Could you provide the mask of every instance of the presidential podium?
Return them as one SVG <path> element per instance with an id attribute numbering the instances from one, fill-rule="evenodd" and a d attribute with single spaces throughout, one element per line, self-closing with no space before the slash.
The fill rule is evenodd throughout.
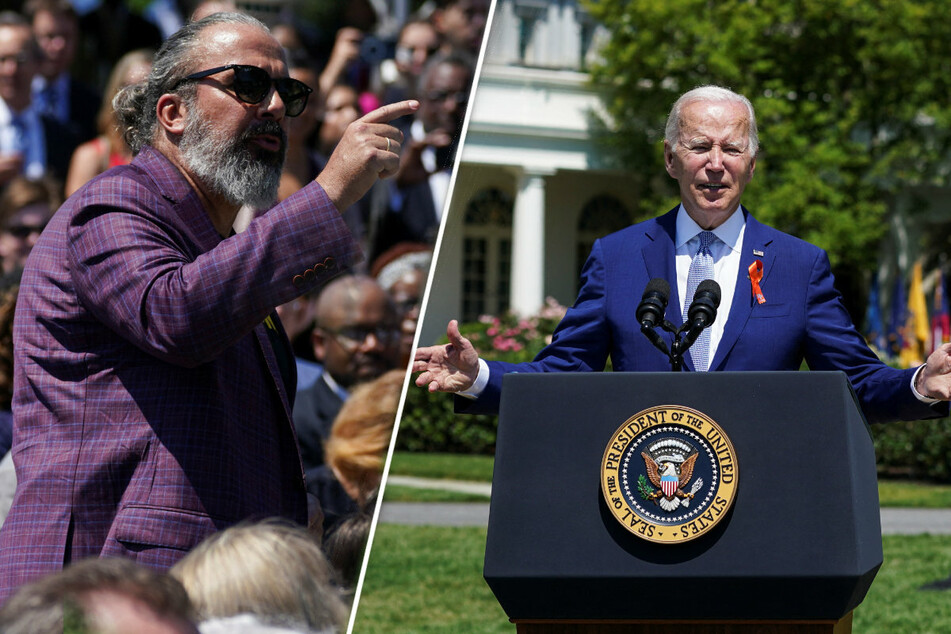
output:
<path id="1" fill-rule="evenodd" d="M 589 373 L 509 374 L 504 381 L 483 576 L 519 632 L 641 632 L 645 634 L 676 632 L 850 632 L 852 610 L 862 601 L 883 559 L 874 451 L 868 427 L 844 374 L 837 372 Z M 602 494 L 601 467 L 611 435 L 634 414 L 659 405 L 677 405 L 705 413 L 722 428 L 734 447 L 738 474 L 733 504 L 711 531 L 684 543 L 656 543 L 640 538 L 615 518 Z"/>

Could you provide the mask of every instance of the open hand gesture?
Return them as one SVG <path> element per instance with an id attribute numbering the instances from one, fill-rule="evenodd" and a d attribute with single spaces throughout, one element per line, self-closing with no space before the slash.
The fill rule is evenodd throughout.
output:
<path id="1" fill-rule="evenodd" d="M 447 328 L 448 344 L 421 348 L 417 349 L 413 365 L 413 372 L 422 372 L 415 380 L 416 386 L 425 387 L 431 392 L 441 391 L 448 392 L 456 392 L 463 391 L 471 387 L 479 373 L 479 356 L 470 341 L 461 335 L 457 320 L 451 320 Z"/>

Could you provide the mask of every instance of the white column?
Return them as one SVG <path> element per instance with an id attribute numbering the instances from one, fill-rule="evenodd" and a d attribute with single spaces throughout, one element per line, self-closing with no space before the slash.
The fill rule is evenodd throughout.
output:
<path id="1" fill-rule="evenodd" d="M 537 172 L 528 172 L 520 175 L 514 209 L 512 237 L 512 258 L 510 300 L 510 309 L 521 315 L 529 315 L 538 311 L 544 305 L 545 185 L 545 174 Z"/>

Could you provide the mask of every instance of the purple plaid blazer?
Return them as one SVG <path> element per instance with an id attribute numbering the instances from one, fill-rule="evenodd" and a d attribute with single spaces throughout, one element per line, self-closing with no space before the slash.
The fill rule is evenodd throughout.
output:
<path id="1" fill-rule="evenodd" d="M 156 569 L 166 569 L 210 533 L 249 517 L 280 516 L 306 522 L 306 493 L 287 392 L 264 322 L 274 307 L 324 283 L 363 257 L 335 207 L 318 184 L 311 184 L 258 218 L 242 233 L 222 240 L 187 180 L 162 154 L 147 146 L 130 165 L 109 171 L 75 194 L 61 207 L 35 246 L 23 275 L 15 320 L 14 455 L 18 486 L 12 509 L 0 533 L 0 602 L 17 586 L 74 560 L 92 556 L 126 556 Z"/>

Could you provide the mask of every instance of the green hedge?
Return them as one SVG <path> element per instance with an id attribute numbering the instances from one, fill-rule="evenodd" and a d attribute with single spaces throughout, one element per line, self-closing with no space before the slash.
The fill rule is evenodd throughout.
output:
<path id="1" fill-rule="evenodd" d="M 451 395 L 441 393 L 430 394 L 426 390 L 415 388 L 408 391 L 398 437 L 397 450 L 482 454 L 494 454 L 497 426 L 497 415 L 454 415 Z M 524 318 L 509 314 L 498 317 L 483 316 L 479 321 L 460 325 L 461 332 L 468 337 L 484 359 L 517 363 L 531 360 L 550 340 L 551 334 L 565 312 L 564 308 L 550 298 L 538 316 Z"/>
<path id="2" fill-rule="evenodd" d="M 890 423 L 872 427 L 879 474 L 886 477 L 902 477 L 944 483 L 951 483 L 951 419 L 943 418 L 934 420 Z"/>

